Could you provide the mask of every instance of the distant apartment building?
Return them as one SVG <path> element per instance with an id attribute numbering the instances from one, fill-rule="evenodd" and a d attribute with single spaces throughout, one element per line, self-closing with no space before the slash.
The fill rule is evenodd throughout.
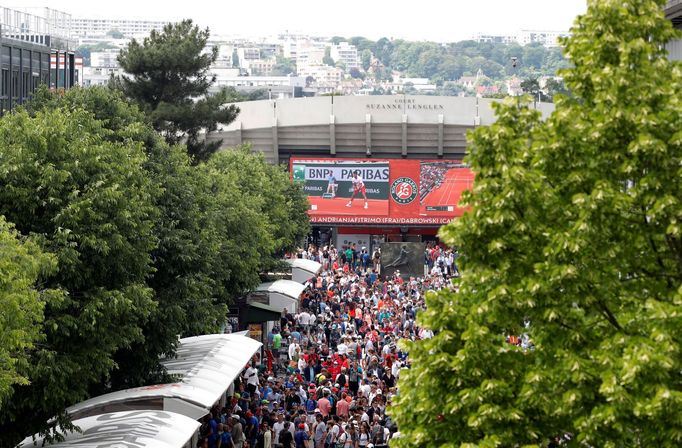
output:
<path id="1" fill-rule="evenodd" d="M 237 55 L 239 59 L 240 63 L 244 61 L 252 61 L 261 59 L 260 49 L 252 47 L 241 47 L 237 49 Z"/>
<path id="2" fill-rule="evenodd" d="M 344 74 L 343 70 L 335 67 L 331 67 L 323 64 L 308 64 L 297 71 L 299 76 L 303 78 L 312 77 L 318 87 L 322 87 L 327 88 L 332 87 L 336 88 L 340 84 L 343 79 Z"/>
<path id="3" fill-rule="evenodd" d="M 94 67 L 111 68 L 118 68 L 120 65 L 117 60 L 120 50 L 118 49 L 108 49 L 96 52 L 92 52 L 90 56 L 90 66 Z"/>
<path id="4" fill-rule="evenodd" d="M 240 69 L 220 69 L 214 68 L 209 72 L 216 77 L 216 82 L 210 89 L 215 92 L 224 87 L 230 87 L 235 89 L 240 92 L 247 93 L 259 90 L 266 90 L 271 98 L 285 98 L 300 97 L 305 87 L 305 78 L 292 76 L 244 76 Z"/>
<path id="5" fill-rule="evenodd" d="M 570 33 L 563 31 L 550 31 L 528 30 L 522 30 L 514 35 L 508 35 L 484 33 L 476 33 L 471 39 L 482 44 L 483 42 L 507 44 L 516 43 L 521 45 L 525 45 L 533 43 L 540 43 L 546 47 L 555 47 L 559 45 L 558 41 L 559 37 L 567 37 Z"/>
<path id="6" fill-rule="evenodd" d="M 401 78 L 400 81 L 401 86 L 400 90 L 402 91 L 412 87 L 416 92 L 423 93 L 434 92 L 436 89 L 436 85 L 432 83 L 428 78 Z"/>
<path id="7" fill-rule="evenodd" d="M 353 45 L 346 42 L 340 42 L 339 44 L 331 46 L 330 56 L 334 60 L 335 64 L 340 62 L 344 64 L 347 69 L 355 68 L 359 68 L 359 61 L 357 48 Z"/>
<path id="8" fill-rule="evenodd" d="M 83 67 L 83 77 L 82 84 L 84 87 L 97 86 L 104 86 L 108 84 L 112 76 L 122 76 L 125 72 L 122 68 L 106 67 L 91 67 Z"/>
<path id="9" fill-rule="evenodd" d="M 515 43 L 517 38 L 515 35 L 497 35 L 481 33 L 480 32 L 473 35 L 473 40 L 479 43 L 485 43 L 483 42 L 494 43 L 499 43 L 506 44 Z"/>
<path id="10" fill-rule="evenodd" d="M 533 43 L 540 43 L 546 47 L 555 47 L 560 45 L 558 39 L 561 37 L 568 37 L 570 33 L 562 31 L 550 31 L 528 30 L 521 30 L 517 35 L 516 42 L 521 45 L 525 45 Z"/>
<path id="11" fill-rule="evenodd" d="M 268 58 L 270 59 L 247 60 L 239 64 L 244 69 L 252 76 L 269 76 L 273 69 L 276 64 L 276 58 Z"/>
<path id="12" fill-rule="evenodd" d="M 666 5 L 665 10 L 666 18 L 668 18 L 676 29 L 682 30 L 682 0 L 669 0 Z M 677 39 L 669 43 L 667 47 L 670 55 L 670 59 L 673 60 L 682 61 L 682 39 Z"/>
<path id="13" fill-rule="evenodd" d="M 232 60 L 234 48 L 233 46 L 219 43 L 215 43 L 212 45 L 218 48 L 218 54 L 213 66 L 221 68 L 232 68 L 233 64 L 233 60 Z"/>
<path id="14" fill-rule="evenodd" d="M 71 20 L 71 30 L 74 37 L 99 37 L 104 36 L 111 31 L 117 31 L 128 37 L 147 35 L 153 30 L 160 30 L 169 22 L 163 21 L 133 20 L 125 19 L 101 19 L 75 18 Z"/>

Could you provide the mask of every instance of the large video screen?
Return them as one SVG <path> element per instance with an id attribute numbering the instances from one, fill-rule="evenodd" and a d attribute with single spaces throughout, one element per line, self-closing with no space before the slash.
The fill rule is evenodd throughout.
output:
<path id="1" fill-rule="evenodd" d="M 292 163 L 292 175 L 294 181 L 303 183 L 304 190 L 308 195 L 311 206 L 309 212 L 310 216 L 321 215 L 388 216 L 389 208 L 389 192 L 390 166 L 388 161 L 340 160 L 297 160 Z"/>
<path id="2" fill-rule="evenodd" d="M 290 162 L 291 179 L 302 184 L 310 203 L 309 213 L 312 223 L 354 224 L 441 225 L 462 214 L 467 211 L 459 206 L 461 194 L 473 186 L 474 176 L 470 169 L 460 161 L 430 160 L 395 160 L 315 158 L 293 157 Z"/>
<path id="3" fill-rule="evenodd" d="M 463 192 L 473 187 L 474 176 L 470 169 L 461 162 L 447 161 L 421 161 L 420 166 L 420 181 L 419 185 L 420 205 L 420 214 L 425 216 L 454 214 Z"/>

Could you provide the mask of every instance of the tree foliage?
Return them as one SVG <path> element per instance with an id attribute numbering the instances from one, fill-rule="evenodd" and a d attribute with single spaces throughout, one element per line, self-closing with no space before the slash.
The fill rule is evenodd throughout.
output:
<path id="1" fill-rule="evenodd" d="M 562 49 L 558 47 L 545 48 L 540 42 L 526 45 L 468 41 L 454 42 L 444 46 L 435 42 L 380 39 L 375 42 L 362 37 L 353 37 L 347 41 L 357 47 L 364 69 L 369 70 L 372 55 L 379 60 L 389 75 L 393 69 L 400 71 L 407 77 L 424 77 L 433 80 L 454 81 L 465 75 L 472 76 L 480 69 L 490 79 L 498 81 L 510 76 L 524 76 L 555 75 L 559 69 L 565 68 L 569 65 L 562 55 Z M 511 65 L 512 56 L 517 58 L 516 68 Z"/>
<path id="2" fill-rule="evenodd" d="M 169 144 L 185 143 L 189 154 L 197 160 L 205 160 L 220 147 L 221 141 L 206 142 L 204 133 L 216 131 L 218 124 L 228 124 L 235 119 L 239 111 L 235 105 L 224 106 L 230 100 L 224 88 L 213 94 L 208 92 L 215 81 L 215 76 L 208 70 L 218 57 L 218 49 L 214 46 L 210 52 L 204 52 L 210 33 L 208 29 L 202 31 L 188 19 L 179 23 L 166 25 L 162 32 L 154 31 L 141 43 L 134 39 L 121 51 L 118 60 L 127 75 L 118 80 L 117 84 L 128 98 L 134 100 L 149 117 L 155 129 L 161 133 Z"/>
<path id="3" fill-rule="evenodd" d="M 248 148 L 216 156 L 210 163 L 194 165 L 182 145 L 169 146 L 145 120 L 145 115 L 117 90 L 95 87 L 58 93 L 38 89 L 26 113 L 0 118 L 0 213 L 16 223 L 18 229 L 45 252 L 44 272 L 40 290 L 45 300 L 45 322 L 40 326 L 40 300 L 26 310 L 25 319 L 15 318 L 17 331 L 6 336 L 24 335 L 26 361 L 22 361 L 9 343 L 6 353 L 17 358 L 15 381 L 26 377 L 32 384 L 12 387 L 7 402 L 0 411 L 0 446 L 12 446 L 28 434 L 47 429 L 46 423 L 51 416 L 59 417 L 53 426 L 69 427 L 63 409 L 90 396 L 120 389 L 167 381 L 158 357 L 174 353 L 178 337 L 217 332 L 223 324 L 230 301 L 260 283 L 259 272 L 276 264 L 275 260 L 284 250 L 292 248 L 308 229 L 306 197 L 279 167 L 269 166 L 261 156 L 250 155 Z M 56 271 L 47 273 L 50 259 L 57 262 Z M 35 320 L 35 328 L 25 328 L 29 318 Z M 28 270 L 25 283 L 38 275 Z M 39 339 L 40 345 L 30 349 L 30 340 Z M 25 297 L 35 298 L 36 294 L 28 290 Z"/>
<path id="4" fill-rule="evenodd" d="M 46 252 L 53 254 L 59 270 L 45 279 L 45 287 L 65 292 L 60 298 L 56 293 L 45 305 L 44 341 L 31 352 L 29 361 L 20 372 L 32 384 L 13 387 L 13 394 L 0 410 L 0 440 L 13 443 L 35 430 L 42 429 L 48 419 L 62 414 L 65 407 L 87 397 L 91 386 L 102 383 L 114 366 L 113 354 L 142 337 L 140 326 L 150 315 L 154 307 L 152 291 L 144 282 L 151 271 L 150 252 L 158 242 L 152 230 L 157 213 L 152 201 L 158 192 L 142 168 L 145 157 L 141 144 L 109 142 L 106 137 L 108 132 L 88 111 L 63 109 L 40 111 L 33 118 L 23 111 L 0 119 L 0 213 L 16 225 L 16 229 L 33 240 Z"/>
<path id="5" fill-rule="evenodd" d="M 53 273 L 56 265 L 54 258 L 42 252 L 37 245 L 22 238 L 10 224 L 0 214 L 0 311 L 0 383 L 0 408 L 11 391 L 11 387 L 16 384 L 28 385 L 26 364 L 28 352 L 41 337 L 40 325 L 43 320 L 44 301 L 49 299 L 51 293 L 55 292 L 40 290 L 39 282 L 42 277 Z M 59 296 L 52 299 L 57 300 Z"/>
<path id="6" fill-rule="evenodd" d="M 265 233 L 259 236 L 254 248 L 259 248 L 259 271 L 266 271 L 276 266 L 278 260 L 282 258 L 285 252 L 293 250 L 309 232 L 309 220 L 307 216 L 308 202 L 300 186 L 290 181 L 287 171 L 278 166 L 268 165 L 262 155 L 253 155 L 250 146 L 245 145 L 236 149 L 219 153 L 210 163 L 210 168 L 223 173 L 237 172 L 242 174 L 237 178 L 238 189 L 244 193 L 246 199 L 262 218 L 262 227 Z"/>
<path id="7" fill-rule="evenodd" d="M 472 211 L 441 230 L 443 240 L 459 246 L 465 255 L 459 291 L 427 295 L 428 310 L 420 316 L 420 323 L 436 331 L 434 339 L 408 344 L 414 367 L 400 377 L 400 395 L 393 413 L 402 432 L 397 446 L 443 447 L 545 446 L 550 438 L 569 432 L 580 446 L 619 447 L 674 447 L 682 445 L 682 349 L 679 330 L 682 324 L 682 89 L 680 65 L 667 60 L 664 44 L 676 34 L 662 12 L 663 0 L 626 1 L 590 1 L 587 13 L 578 18 L 565 48 L 574 67 L 563 74 L 573 96 L 558 98 L 555 112 L 543 123 L 536 111 L 511 99 L 497 107 L 497 122 L 472 133 L 468 160 L 477 176 L 474 190 L 465 198 Z M 526 333 L 535 347 L 526 349 L 505 343 L 505 336 Z"/>

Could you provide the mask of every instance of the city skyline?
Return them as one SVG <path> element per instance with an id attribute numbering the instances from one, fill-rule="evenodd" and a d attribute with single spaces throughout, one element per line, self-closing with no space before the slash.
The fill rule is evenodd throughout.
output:
<path id="1" fill-rule="evenodd" d="M 103 3 L 86 0 L 74 0 L 64 4 L 53 2 L 41 4 L 33 0 L 16 0 L 7 7 L 20 9 L 45 6 L 67 12 L 75 18 L 104 18 L 175 21 L 189 17 L 202 27 L 209 27 L 213 35 L 267 36 L 282 32 L 299 33 L 324 36 L 362 36 L 372 39 L 383 37 L 445 42 L 469 39 L 478 32 L 489 34 L 513 34 L 523 29 L 568 31 L 577 16 L 586 10 L 586 0 L 519 0 L 512 2 L 501 0 L 480 0 L 476 2 L 459 2 L 445 6 L 440 1 L 428 0 L 421 2 L 418 8 L 409 8 L 384 0 L 369 2 L 350 0 L 321 9 L 319 4 L 310 0 L 294 0 L 285 3 L 268 0 L 255 3 L 233 3 L 222 5 L 206 0 L 194 0 L 192 9 L 186 8 L 186 3 L 153 1 L 139 2 L 124 0 Z"/>

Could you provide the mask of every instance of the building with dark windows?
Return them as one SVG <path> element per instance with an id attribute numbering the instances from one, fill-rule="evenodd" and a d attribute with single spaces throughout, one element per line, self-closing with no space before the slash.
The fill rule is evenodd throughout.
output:
<path id="1" fill-rule="evenodd" d="M 44 8 L 44 14 L 40 16 L 21 11 L 0 7 L 0 115 L 29 100 L 36 89 L 44 83 L 52 88 L 69 88 L 77 84 L 78 75 L 73 47 L 68 34 L 68 15 L 57 11 Z"/>

